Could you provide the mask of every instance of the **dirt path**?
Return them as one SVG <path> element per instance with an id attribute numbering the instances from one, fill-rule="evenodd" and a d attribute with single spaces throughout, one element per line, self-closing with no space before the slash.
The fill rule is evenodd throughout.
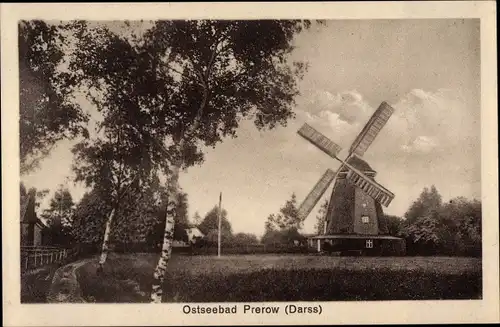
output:
<path id="1" fill-rule="evenodd" d="M 47 297 L 47 303 L 84 303 L 85 301 L 82 296 L 80 286 L 77 279 L 76 269 L 86 264 L 93 259 L 84 259 L 67 265 L 60 268 L 55 272 Z"/>

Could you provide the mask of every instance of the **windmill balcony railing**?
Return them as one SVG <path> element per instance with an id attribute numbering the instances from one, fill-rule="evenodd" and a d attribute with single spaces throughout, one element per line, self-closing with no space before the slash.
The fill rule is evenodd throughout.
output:
<path id="1" fill-rule="evenodd" d="M 21 272 L 23 273 L 40 267 L 63 262 L 67 259 L 73 256 L 74 252 L 72 249 L 63 248 L 48 246 L 21 246 Z"/>

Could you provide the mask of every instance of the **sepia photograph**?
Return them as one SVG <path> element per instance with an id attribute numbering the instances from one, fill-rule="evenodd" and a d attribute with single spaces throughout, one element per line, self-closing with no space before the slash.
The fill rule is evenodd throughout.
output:
<path id="1" fill-rule="evenodd" d="M 320 315 L 336 303 L 385 303 L 486 299 L 485 250 L 486 219 L 498 225 L 498 211 L 484 208 L 484 151 L 485 142 L 482 73 L 482 21 L 478 17 L 382 18 L 283 18 L 277 14 L 275 18 L 157 18 L 87 19 L 21 18 L 16 21 L 16 65 L 18 102 L 16 160 L 19 176 L 3 190 L 17 195 L 19 218 L 9 217 L 10 225 L 17 221 L 16 249 L 20 304 L 90 304 L 178 304 L 177 315 Z M 13 110 L 2 105 L 2 115 Z"/>

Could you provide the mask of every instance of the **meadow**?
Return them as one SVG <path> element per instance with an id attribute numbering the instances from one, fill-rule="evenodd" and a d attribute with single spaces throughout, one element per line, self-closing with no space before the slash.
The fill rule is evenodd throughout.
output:
<path id="1" fill-rule="evenodd" d="M 215 256 L 196 256 L 174 255 L 169 263 L 164 290 L 164 302 L 236 302 L 259 301 L 340 301 L 363 300 L 427 300 L 450 299 L 480 299 L 482 295 L 481 259 L 464 257 L 342 257 L 293 254 L 289 255 L 230 255 L 219 258 Z M 92 260 L 77 271 L 83 295 L 90 302 L 148 302 L 148 297 L 152 282 L 152 272 L 157 261 L 157 254 L 111 254 L 102 275 L 96 275 L 97 259 Z"/>

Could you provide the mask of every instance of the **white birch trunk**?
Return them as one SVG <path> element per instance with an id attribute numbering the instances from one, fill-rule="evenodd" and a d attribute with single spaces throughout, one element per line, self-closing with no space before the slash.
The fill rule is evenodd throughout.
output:
<path id="1" fill-rule="evenodd" d="M 108 217 L 106 224 L 104 236 L 103 240 L 101 253 L 99 263 L 101 269 L 103 268 L 102 267 L 106 261 L 109 250 L 109 240 L 111 228 L 111 224 L 115 214 L 115 209 L 113 209 Z"/>
<path id="2" fill-rule="evenodd" d="M 163 294 L 163 285 L 168 262 L 171 257 L 173 237 L 175 220 L 174 221 L 175 210 L 177 206 L 178 181 L 180 168 L 179 163 L 173 167 L 172 176 L 169 178 L 168 187 L 166 213 L 166 220 L 161 254 L 153 275 L 153 282 L 151 296 L 151 303 L 161 303 Z"/>
<path id="3" fill-rule="evenodd" d="M 167 267 L 167 264 L 171 257 L 174 228 L 175 220 L 174 222 L 175 209 L 177 208 L 178 182 L 180 169 L 182 165 L 182 158 L 180 160 L 174 163 L 171 176 L 168 181 L 167 200 L 166 220 L 161 254 L 157 265 L 154 272 L 151 299 L 151 303 L 161 303 L 163 292 L 163 284 Z M 193 131 L 197 130 L 206 105 L 208 100 L 208 89 L 207 82 L 209 71 L 209 68 L 205 74 L 198 72 L 198 76 L 203 88 L 203 98 L 192 126 L 188 131 Z M 184 147 L 186 134 L 180 136 L 180 139 L 177 148 L 177 153 L 182 156 L 181 152 L 183 151 Z M 212 54 L 211 65 L 213 64 L 213 60 L 216 52 L 216 47 Z"/>

